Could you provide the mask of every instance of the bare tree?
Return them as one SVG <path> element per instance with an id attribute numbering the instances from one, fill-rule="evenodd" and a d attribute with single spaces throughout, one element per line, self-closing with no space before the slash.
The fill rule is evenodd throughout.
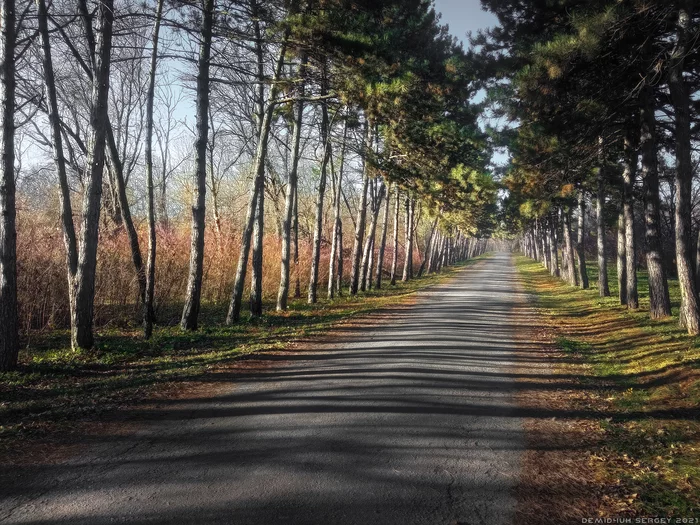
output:
<path id="1" fill-rule="evenodd" d="M 86 180 L 82 211 L 82 223 L 75 284 L 75 307 L 72 314 L 72 344 L 74 348 L 89 349 L 94 345 L 93 327 L 95 283 L 103 170 L 105 163 L 105 145 L 108 123 L 108 99 L 110 75 L 112 38 L 114 14 L 112 0 L 102 0 L 98 5 L 99 30 L 95 48 L 92 99 L 90 119 L 90 135 L 87 167 L 85 171 Z M 92 19 L 88 16 L 85 21 L 87 40 L 92 41 Z"/>
<path id="2" fill-rule="evenodd" d="M 195 169 L 194 178 L 195 182 L 192 211 L 192 227 L 188 284 L 184 307 L 180 325 L 183 330 L 196 330 L 198 326 L 198 319 L 201 301 L 204 249 L 204 239 L 206 223 L 206 157 L 209 128 L 208 124 L 211 47 L 214 21 L 214 0 L 204 0 L 202 17 L 200 50 L 197 79 L 197 98 L 196 109 L 197 135 L 194 147 L 195 153 Z"/>
<path id="3" fill-rule="evenodd" d="M 362 187 L 356 222 L 351 274 L 350 295 L 356 295 L 359 288 L 361 273 L 361 261 L 366 222 L 367 204 L 367 197 L 371 166 L 367 153 L 372 151 L 372 145 L 374 138 L 374 122 L 366 122 L 365 137 L 363 145 L 363 149 L 366 154 L 362 157 L 364 162 Z"/>
<path id="4" fill-rule="evenodd" d="M 15 28 L 16 20 L 14 0 L 0 0 L 0 45 L 2 60 L 0 67 L 0 134 L 0 172 L 0 332 L 0 372 L 16 368 L 19 348 L 19 328 L 17 294 L 16 218 L 16 191 L 14 165 L 15 155 L 15 125 L 14 121 L 15 89 Z"/>
<path id="5" fill-rule="evenodd" d="M 163 8 L 164 0 L 157 0 L 153 30 L 148 89 L 147 94 L 145 152 L 145 159 L 147 183 L 148 219 L 148 255 L 146 277 L 146 287 L 143 308 L 144 335 L 147 340 L 151 337 L 155 319 L 154 308 L 155 270 L 157 250 L 155 203 L 152 145 L 153 139 L 153 108 L 154 104 L 160 30 L 161 19 Z"/>
<path id="6" fill-rule="evenodd" d="M 301 57 L 299 69 L 299 88 L 298 99 L 295 104 L 294 125 L 292 141 L 292 152 L 291 167 L 289 171 L 286 193 L 284 215 L 282 225 L 282 240 L 280 282 L 277 300 L 277 310 L 287 310 L 290 281 L 290 265 L 292 242 L 292 226 L 298 182 L 298 172 L 300 156 L 301 131 L 303 120 L 305 88 L 305 72 L 308 60 L 306 56 Z"/>

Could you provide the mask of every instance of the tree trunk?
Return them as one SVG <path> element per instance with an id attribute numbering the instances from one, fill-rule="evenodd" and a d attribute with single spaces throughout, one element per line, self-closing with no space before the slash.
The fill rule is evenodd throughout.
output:
<path id="1" fill-rule="evenodd" d="M 374 218 L 377 199 L 377 194 L 376 187 L 378 182 L 376 177 L 368 182 L 368 208 L 370 215 L 370 221 L 369 226 L 366 230 L 366 235 L 363 246 L 360 270 L 359 285 L 359 290 L 364 292 L 367 288 L 366 284 L 369 261 L 371 257 L 371 253 L 373 240 L 372 235 L 374 233 L 373 229 L 376 225 Z"/>
<path id="2" fill-rule="evenodd" d="M 700 289 L 700 231 L 699 229 L 696 248 L 696 287 L 699 291 Z"/>
<path id="3" fill-rule="evenodd" d="M 624 201 L 618 216 L 617 247 L 617 266 L 618 294 L 620 305 L 627 305 L 627 278 L 626 274 L 627 270 L 626 265 L 626 239 L 625 230 L 624 207 Z"/>
<path id="4" fill-rule="evenodd" d="M 71 341 L 74 349 L 90 349 L 94 346 L 93 329 L 95 281 L 100 212 L 108 115 L 108 100 L 111 59 L 113 16 L 113 0 L 105 0 L 98 4 L 100 27 L 99 43 L 96 47 L 90 118 L 90 145 L 85 172 L 86 180 L 82 211 L 82 224 L 75 282 L 75 306 L 72 316 L 72 328 Z"/>
<path id="5" fill-rule="evenodd" d="M 693 269 L 692 254 L 692 183 L 693 173 L 691 141 L 690 89 L 684 77 L 685 59 L 690 52 L 689 39 L 690 14 L 685 8 L 681 8 L 678 14 L 676 47 L 672 55 L 669 82 L 670 93 L 675 115 L 676 159 L 676 166 L 674 182 L 675 190 L 675 237 L 677 270 L 681 294 L 680 323 L 692 336 L 700 334 L 700 306 Z"/>
<path id="6" fill-rule="evenodd" d="M 275 106 L 274 102 L 279 88 L 278 81 L 281 75 L 286 51 L 286 43 L 289 35 L 287 31 L 280 49 L 276 63 L 269 100 L 262 115 L 258 116 L 258 139 L 253 167 L 254 180 L 249 199 L 244 227 L 241 238 L 241 245 L 232 294 L 227 316 L 226 323 L 231 324 L 240 320 L 240 313 L 253 231 L 256 221 L 256 211 L 259 206 L 259 195 L 264 192 L 265 169 L 268 147 L 268 140 L 273 119 Z M 255 306 L 251 303 L 251 309 L 262 309 L 262 289 L 256 288 Z M 262 36 L 257 37 L 258 44 L 258 68 L 263 62 L 261 44 Z M 259 233 L 262 233 L 262 225 L 258 222 Z M 259 221 L 262 222 L 264 216 L 260 216 Z M 256 273 L 261 273 L 261 266 Z M 261 257 L 258 264 L 262 264 Z M 263 99 L 259 94 L 258 99 Z"/>
<path id="7" fill-rule="evenodd" d="M 14 121 L 15 99 L 15 23 L 15 0 L 1 0 L 0 5 L 0 46 L 2 54 L 2 63 L 0 67 L 0 113 L 2 120 L 0 124 L 0 200 L 0 371 L 9 371 L 16 368 L 19 349 L 19 328 L 17 290 L 16 223 L 16 192 L 14 167 L 15 153 L 14 147 L 15 127 Z"/>
<path id="8" fill-rule="evenodd" d="M 609 297 L 610 293 L 607 270 L 607 258 L 605 238 L 605 223 L 604 214 L 605 192 L 604 169 L 602 166 L 598 168 L 597 183 L 596 216 L 597 238 L 598 279 L 599 297 Z"/>
<path id="9" fill-rule="evenodd" d="M 568 283 L 572 286 L 577 286 L 578 282 L 574 260 L 574 249 L 572 240 L 571 223 L 571 211 L 570 209 L 563 212 L 563 218 L 564 226 L 563 230 L 564 234 L 565 251 L 566 257 L 566 271 Z"/>
<path id="10" fill-rule="evenodd" d="M 342 294 L 343 272 L 344 268 L 343 237 L 343 224 L 341 220 L 338 224 L 338 257 L 337 261 L 338 267 L 337 273 L 336 288 L 336 292 L 339 296 Z"/>
<path id="11" fill-rule="evenodd" d="M 305 88 L 305 72 L 308 60 L 306 56 L 303 56 L 300 63 L 300 88 L 299 99 L 296 103 L 296 109 L 292 142 L 292 163 L 288 178 L 284 217 L 282 225 L 282 238 L 280 284 L 278 294 L 276 307 L 278 311 L 286 310 L 288 306 L 288 299 L 290 283 L 290 265 L 292 237 L 292 227 L 295 197 L 297 191 L 298 177 L 298 169 L 300 157 L 300 151 L 301 131 L 303 119 Z"/>
<path id="12" fill-rule="evenodd" d="M 107 156 L 108 166 L 116 185 L 116 195 L 119 207 L 121 220 L 120 225 L 124 227 L 129 242 L 133 265 L 135 270 L 139 289 L 139 299 L 142 305 L 145 301 L 146 285 L 146 277 L 139 243 L 138 234 L 131 215 L 126 190 L 126 184 L 123 171 L 123 165 L 119 156 L 119 153 L 111 125 L 108 121 L 106 128 L 106 133 Z"/>
<path id="13" fill-rule="evenodd" d="M 431 243 L 430 255 L 427 264 L 427 274 L 434 273 L 437 254 L 437 248 L 439 244 L 440 240 L 440 233 L 436 230 Z"/>
<path id="14" fill-rule="evenodd" d="M 372 280 L 374 265 L 374 261 L 376 234 L 376 226 L 375 228 L 375 232 L 372 236 L 371 245 L 369 253 L 368 267 L 365 276 L 364 284 L 365 286 L 365 290 L 372 290 Z"/>
<path id="15" fill-rule="evenodd" d="M 589 281 L 587 273 L 587 268 L 585 258 L 585 239 L 586 235 L 585 224 L 585 217 L 586 213 L 585 198 L 584 192 L 580 190 L 578 200 L 578 226 L 576 252 L 578 267 L 578 281 L 582 289 L 589 289 Z"/>
<path id="16" fill-rule="evenodd" d="M 293 252 L 294 274 L 294 291 L 293 296 L 298 300 L 301 296 L 300 280 L 299 263 L 299 236 L 298 213 L 298 186 L 296 186 L 294 194 L 294 201 L 293 222 L 292 226 L 293 234 Z"/>
<path id="17" fill-rule="evenodd" d="M 638 152 L 634 145 L 635 140 L 632 135 L 635 132 L 631 129 L 627 131 L 624 143 L 624 164 L 623 175 L 624 193 L 623 208 L 625 228 L 626 281 L 626 303 L 628 308 L 635 310 L 639 308 L 637 279 L 636 256 L 636 242 L 634 224 L 634 194 L 633 190 L 635 185 L 638 159 Z"/>
<path id="18" fill-rule="evenodd" d="M 547 218 L 544 218 L 540 224 L 540 228 L 543 248 L 544 256 L 544 263 L 545 267 L 548 271 L 552 272 L 552 262 L 550 241 L 549 234 L 549 226 Z"/>
<path id="19" fill-rule="evenodd" d="M 363 292 L 370 287 L 372 276 L 372 262 L 374 250 L 374 244 L 376 233 L 377 222 L 380 208 L 383 200 L 386 187 L 382 181 L 375 179 L 370 190 L 373 194 L 371 212 L 372 212 L 370 224 L 365 241 L 362 260 L 362 270 L 360 280 L 360 288 Z M 379 190 L 375 191 L 375 184 L 379 185 Z"/>
<path id="20" fill-rule="evenodd" d="M 365 153 L 363 175 L 363 183 L 357 215 L 353 253 L 351 274 L 350 295 L 356 295 L 359 289 L 361 268 L 361 261 L 366 219 L 367 203 L 367 196 L 370 173 L 370 162 L 367 156 L 372 149 L 374 126 L 373 122 L 368 122 L 366 126 L 364 146 Z"/>
<path id="21" fill-rule="evenodd" d="M 652 88 L 646 86 L 643 93 L 642 120 L 640 146 L 642 154 L 642 175 L 644 183 L 647 256 L 650 302 L 650 315 L 652 319 L 664 318 L 671 314 L 671 310 L 666 271 L 664 265 L 661 245 L 659 187 L 656 130 L 654 98 Z"/>
<path id="22" fill-rule="evenodd" d="M 321 163 L 320 178 L 317 192 L 316 211 L 313 242 L 312 248 L 311 267 L 308 294 L 308 304 L 314 304 L 317 302 L 317 293 L 321 248 L 321 244 L 323 233 L 323 218 L 325 191 L 326 187 L 328 165 L 331 154 L 331 145 L 329 137 L 329 119 L 327 102 L 322 102 L 321 138 L 323 145 L 323 158 Z M 324 97 L 327 93 L 326 65 L 324 58 L 322 87 L 321 94 Z"/>
<path id="23" fill-rule="evenodd" d="M 341 212 L 342 190 L 342 183 L 345 160 L 345 149 L 346 145 L 348 128 L 346 119 L 344 124 L 343 135 L 341 146 L 340 158 L 334 198 L 334 210 L 333 235 L 330 258 L 329 259 L 329 273 L 327 295 L 329 299 L 334 299 L 336 288 L 336 277 L 341 273 L 336 274 L 336 265 L 341 266 L 343 248 L 342 243 L 342 221 Z"/>
<path id="24" fill-rule="evenodd" d="M 146 117 L 145 158 L 148 198 L 148 254 L 145 293 L 143 304 L 143 313 L 144 335 L 147 340 L 151 337 L 155 319 L 154 306 L 155 267 L 157 249 L 153 163 L 152 149 L 153 131 L 153 112 L 158 53 L 160 25 L 164 0 L 157 0 L 155 19 L 152 38 L 152 46 L 146 104 Z"/>
<path id="25" fill-rule="evenodd" d="M 54 162 L 59 182 L 60 192 L 60 217 L 66 254 L 66 261 L 69 302 L 71 317 L 75 306 L 74 301 L 74 281 L 77 270 L 78 256 L 77 238 L 72 213 L 71 197 L 63 151 L 63 137 L 61 129 L 61 122 L 58 110 L 58 105 L 48 24 L 48 17 L 45 0 L 37 0 L 37 23 L 42 42 L 42 53 L 44 78 L 46 89 L 48 116 L 51 132 Z"/>
<path id="26" fill-rule="evenodd" d="M 440 272 L 442 268 L 443 264 L 443 260 L 446 242 L 447 242 L 447 233 L 442 233 L 439 248 L 437 253 L 436 268 L 436 272 Z"/>
<path id="27" fill-rule="evenodd" d="M 412 212 L 413 208 L 412 203 L 412 197 L 407 193 L 405 207 L 405 256 L 402 280 L 403 282 L 407 282 L 412 276 L 413 237 L 413 219 Z"/>
<path id="28" fill-rule="evenodd" d="M 376 289 L 381 289 L 386 243 L 389 219 L 390 201 L 390 188 L 387 190 L 386 199 L 382 221 L 382 231 L 377 260 L 376 275 L 375 279 Z"/>
<path id="29" fill-rule="evenodd" d="M 558 277 L 560 276 L 560 272 L 558 252 L 558 241 L 557 237 L 556 216 L 552 214 L 549 219 L 549 223 L 550 227 L 549 231 L 550 235 L 550 245 L 551 255 L 550 257 L 552 266 L 551 271 L 551 275 Z"/>
<path id="30" fill-rule="evenodd" d="M 396 184 L 395 193 L 394 219 L 393 222 L 393 240 L 392 259 L 390 281 L 391 286 L 396 284 L 396 280 L 398 265 L 398 241 L 399 229 L 400 207 L 400 188 Z"/>
<path id="31" fill-rule="evenodd" d="M 252 243 L 251 280 L 249 300 L 249 310 L 251 318 L 258 318 L 262 316 L 263 307 L 262 302 L 262 292 L 264 235 L 265 193 L 265 168 L 267 164 L 268 141 L 269 135 L 267 135 L 262 144 L 262 155 L 260 156 L 261 164 L 256 173 L 255 183 L 258 184 L 254 206 L 252 234 L 248 244 Z M 255 119 L 258 125 L 258 137 L 262 137 L 264 125 L 271 129 L 272 117 L 265 108 L 265 72 L 263 34 L 257 15 L 259 7 L 258 3 L 254 1 L 253 6 L 255 18 L 254 22 L 257 75 L 258 84 L 257 89 Z M 275 79 L 279 78 L 283 65 L 278 64 Z M 272 102 L 274 95 L 274 86 L 271 90 L 269 106 L 272 107 Z"/>
<path id="32" fill-rule="evenodd" d="M 438 217 L 436 217 L 432 225 L 429 236 L 426 243 L 423 260 L 418 272 L 418 277 L 420 278 L 425 270 L 426 266 L 429 262 L 432 245 L 438 222 Z"/>
<path id="33" fill-rule="evenodd" d="M 191 242 L 188 284 L 180 326 L 182 330 L 197 330 L 201 299 L 206 218 L 206 157 L 209 129 L 208 125 L 209 99 L 209 76 L 211 49 L 214 15 L 214 0 L 204 0 L 204 8 L 201 29 L 201 38 L 197 80 L 196 124 L 197 134 L 195 145 L 195 158 L 194 191 L 192 211 Z"/>
<path id="34" fill-rule="evenodd" d="M 250 302 L 250 313 L 252 318 L 257 318 L 261 317 L 263 312 L 262 297 L 263 264 L 264 232 L 264 213 L 265 195 L 264 186 L 258 190 L 252 238 L 253 239 L 251 273 Z"/>

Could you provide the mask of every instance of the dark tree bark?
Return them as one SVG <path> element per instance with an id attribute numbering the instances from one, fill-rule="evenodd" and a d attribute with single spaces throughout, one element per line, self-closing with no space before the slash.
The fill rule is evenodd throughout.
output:
<path id="1" fill-rule="evenodd" d="M 647 255 L 647 263 L 650 299 L 650 315 L 652 319 L 664 318 L 671 315 L 671 310 L 666 271 L 663 261 L 660 226 L 660 212 L 658 166 L 656 134 L 656 124 L 654 112 L 654 99 L 652 88 L 646 86 L 642 95 L 641 130 L 640 147 L 642 154 L 642 175 L 644 184 Z"/>
<path id="2" fill-rule="evenodd" d="M 685 61 L 690 49 L 690 12 L 683 6 L 678 13 L 676 46 L 672 54 L 669 81 L 669 86 L 675 117 L 676 157 L 676 167 L 674 180 L 675 192 L 675 238 L 677 271 L 681 294 L 680 323 L 692 336 L 700 333 L 700 304 L 693 270 L 692 253 L 693 244 L 692 237 L 692 183 L 693 173 L 691 141 L 690 89 L 684 77 Z"/>
<path id="3" fill-rule="evenodd" d="M 636 260 L 636 238 L 634 226 L 634 192 L 639 154 L 635 146 L 634 132 L 631 128 L 626 135 L 624 145 L 625 150 L 623 176 L 624 193 L 623 208 L 625 229 L 626 279 L 627 277 L 626 290 L 627 294 L 626 303 L 628 308 L 635 310 L 639 308 Z"/>
<path id="4" fill-rule="evenodd" d="M 148 197 L 148 254 L 145 293 L 143 304 L 143 313 L 144 335 L 146 340 L 151 337 L 155 319 L 154 308 L 154 298 L 155 270 L 157 249 L 155 204 L 152 145 L 153 137 L 153 112 L 159 41 L 160 26 L 164 0 L 158 0 L 156 7 L 155 18 L 152 39 L 152 46 L 147 93 L 146 110 L 145 160 Z"/>
<path id="5" fill-rule="evenodd" d="M 201 300 L 206 216 L 206 155 L 209 129 L 208 124 L 211 44 L 214 19 L 214 0 L 204 0 L 197 82 L 196 123 L 197 135 L 194 146 L 195 154 L 194 193 L 192 211 L 191 242 L 188 283 L 183 312 L 180 325 L 182 330 L 197 330 Z"/>
<path id="6" fill-rule="evenodd" d="M 604 214 L 605 192 L 604 169 L 602 166 L 598 168 L 597 181 L 596 210 L 597 246 L 598 272 L 598 287 L 600 297 L 606 297 L 610 296 L 607 268 L 607 258 L 605 238 L 605 221 Z"/>
<path id="7" fill-rule="evenodd" d="M 75 285 L 75 306 L 72 316 L 72 347 L 82 349 L 91 349 L 94 344 L 93 330 L 95 282 L 103 176 L 105 161 L 105 146 L 108 118 L 108 101 L 113 22 L 113 0 L 104 0 L 98 4 L 99 28 L 99 37 L 94 57 L 95 65 L 91 100 L 90 125 L 90 148 L 87 161 L 85 190 L 81 215 L 82 221 Z M 88 19 L 85 25 L 92 23 Z"/>
<path id="8" fill-rule="evenodd" d="M 364 145 L 365 154 L 363 176 L 363 183 L 357 215 L 351 272 L 350 295 L 356 295 L 358 291 L 360 282 L 362 250 L 365 233 L 367 204 L 367 195 L 370 176 L 370 162 L 368 155 L 372 150 L 374 126 L 373 122 L 367 122 L 366 127 Z"/>
<path id="9" fill-rule="evenodd" d="M 0 51 L 2 55 L 2 64 L 0 64 L 0 113 L 2 120 L 0 124 L 0 192 L 0 371 L 13 370 L 17 364 L 19 348 L 19 330 L 17 290 L 16 225 L 16 192 L 14 166 L 15 155 L 14 144 L 15 130 L 14 115 L 15 93 L 15 28 L 16 20 L 14 0 L 0 0 Z"/>
<path id="10" fill-rule="evenodd" d="M 578 200 L 578 227 L 576 248 L 576 252 L 578 267 L 578 282 L 582 289 L 589 289 L 589 281 L 587 273 L 587 268 L 585 258 L 585 238 L 586 234 L 585 223 L 586 208 L 584 192 L 580 190 Z"/>
<path id="11" fill-rule="evenodd" d="M 395 192 L 394 219 L 393 217 L 393 235 L 392 260 L 390 274 L 390 285 L 396 285 L 396 280 L 398 265 L 398 244 L 399 228 L 400 206 L 400 189 L 398 185 L 396 185 Z"/>

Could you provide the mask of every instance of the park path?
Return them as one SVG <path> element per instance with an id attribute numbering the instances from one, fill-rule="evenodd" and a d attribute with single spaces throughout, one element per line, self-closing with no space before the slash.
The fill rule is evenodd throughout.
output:
<path id="1" fill-rule="evenodd" d="M 134 432 L 115 433 L 87 446 L 81 455 L 50 464 L 18 468 L 13 485 L 0 491 L 0 522 L 10 524 L 75 524 L 98 525 L 109 523 L 196 524 L 402 524 L 512 524 L 524 437 L 522 421 L 514 402 L 516 368 L 514 311 L 521 301 L 516 272 L 509 254 L 499 253 L 459 272 L 452 281 L 421 293 L 415 305 L 401 308 L 396 317 L 345 329 L 342 341 L 298 350 L 259 371 L 232 373 L 222 393 L 210 399 L 192 398 L 165 400 L 147 413 Z"/>

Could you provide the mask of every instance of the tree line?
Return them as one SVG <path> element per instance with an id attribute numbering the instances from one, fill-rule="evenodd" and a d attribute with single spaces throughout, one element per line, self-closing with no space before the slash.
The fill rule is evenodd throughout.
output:
<path id="1" fill-rule="evenodd" d="M 616 253 L 620 303 L 631 309 L 639 309 L 638 270 L 645 267 L 648 273 L 650 317 L 656 319 L 672 315 L 668 283 L 669 276 L 677 276 L 681 293 L 679 323 L 693 335 L 700 333 L 700 245 L 697 241 L 698 170 L 700 63 L 700 7 L 693 0 L 647 1 L 586 1 L 570 0 L 554 3 L 483 0 L 483 6 L 497 15 L 501 26 L 474 37 L 484 77 L 489 79 L 491 111 L 514 124 L 500 134 L 500 140 L 511 149 L 512 163 L 502 182 L 508 191 L 501 213 L 506 230 L 520 238 L 523 250 L 572 285 L 589 287 L 586 265 L 587 221 L 592 215 L 595 246 L 587 252 L 597 254 L 599 295 L 610 296 L 607 264 L 612 255 Z"/>
<path id="2" fill-rule="evenodd" d="M 1 66 L 0 267 L 0 369 L 16 367 L 21 334 L 19 308 L 32 298 L 18 296 L 18 275 L 37 262 L 17 251 L 17 238 L 39 234 L 25 226 L 38 215 L 49 217 L 38 227 L 53 244 L 62 237 L 66 298 L 73 349 L 91 349 L 95 344 L 95 301 L 106 238 L 124 236 L 145 339 L 151 337 L 158 318 L 159 258 L 175 255 L 165 242 L 175 229 L 189 228 L 189 258 L 180 319 L 181 330 L 198 330 L 207 270 L 207 245 L 221 247 L 235 238 L 237 258 L 228 252 L 228 324 L 241 321 L 245 299 L 252 318 L 264 315 L 264 297 L 276 297 L 276 309 L 287 310 L 290 296 L 299 297 L 305 287 L 308 303 L 343 293 L 353 294 L 429 272 L 484 251 L 485 242 L 475 238 L 492 229 L 497 188 L 489 169 L 491 139 L 479 126 L 480 106 L 470 102 L 481 85 L 474 62 L 440 22 L 431 1 L 261 0 L 146 1 L 116 0 L 1 0 Z M 277 290 L 264 290 L 263 269 L 270 264 L 270 236 L 279 248 Z M 300 250 L 308 248 L 308 281 L 301 285 Z M 300 248 L 300 228 L 310 241 Z"/>

